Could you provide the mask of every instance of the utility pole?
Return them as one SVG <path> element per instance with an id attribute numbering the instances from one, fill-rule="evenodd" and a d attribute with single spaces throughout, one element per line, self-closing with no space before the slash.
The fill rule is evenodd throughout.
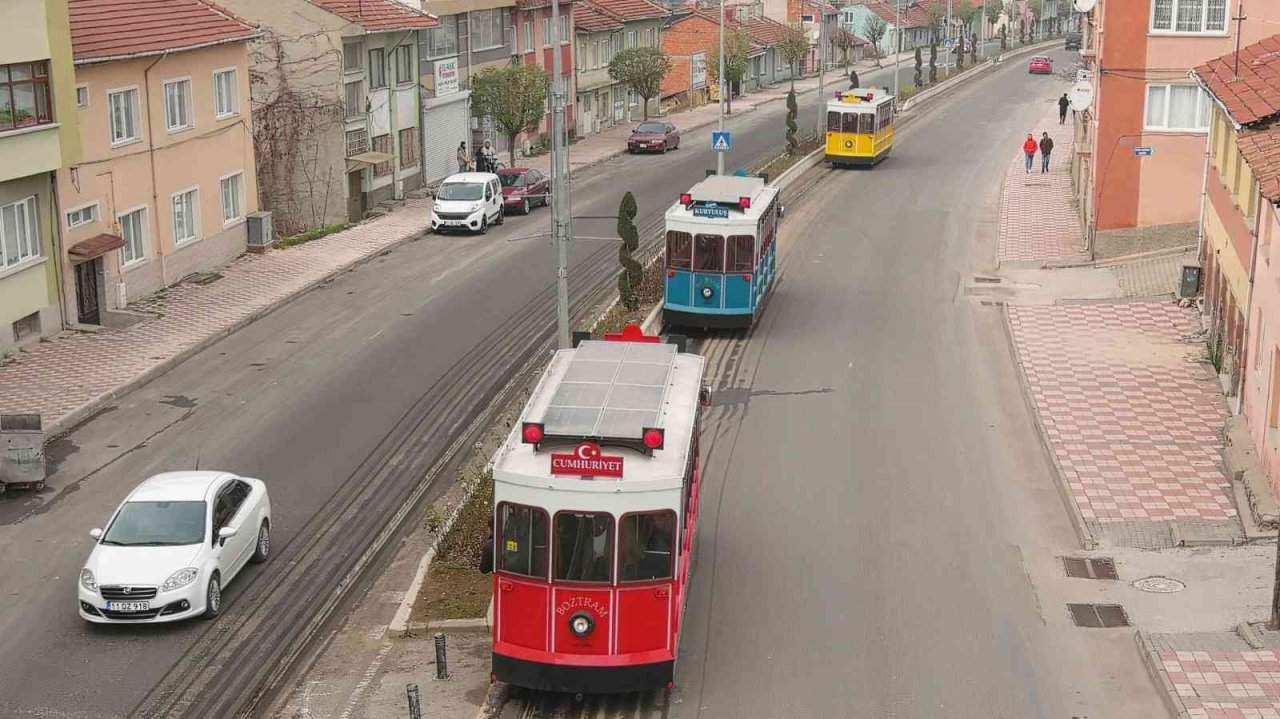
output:
<path id="1" fill-rule="evenodd" d="M 952 36 L 953 31 L 952 20 L 952 0 L 948 0 L 946 24 L 947 24 L 945 36 L 948 41 L 953 41 Z M 947 48 L 947 60 L 949 69 L 953 60 L 953 46 Z"/>
<path id="2" fill-rule="evenodd" d="M 562 72 L 562 49 L 560 41 L 560 11 L 559 0 L 551 0 L 551 9 L 552 81 L 552 207 L 553 239 L 557 253 L 557 339 L 560 350 L 571 348 L 568 303 L 567 269 L 569 232 L 568 225 L 567 184 L 568 176 L 567 149 L 565 145 L 564 127 L 567 90 Z"/>
<path id="3" fill-rule="evenodd" d="M 894 75 L 894 94 L 895 98 L 900 96 L 899 89 L 900 67 L 902 45 L 901 40 L 901 0 L 895 0 L 895 12 L 894 35 L 895 54 Z"/>
<path id="4" fill-rule="evenodd" d="M 719 56 L 718 60 L 719 98 L 718 131 L 724 132 L 724 121 L 726 94 L 728 86 L 725 76 L 725 0 L 720 0 Z M 725 175 L 725 152 L 715 151 L 717 162 L 717 175 Z"/>
<path id="5" fill-rule="evenodd" d="M 820 101 L 817 108 L 817 115 L 815 129 L 818 133 L 822 132 L 825 109 L 825 102 L 821 101 L 825 94 L 825 46 L 823 28 L 824 30 L 824 8 L 820 1 L 816 6 L 815 18 L 818 22 L 818 45 L 819 95 Z"/>
<path id="6" fill-rule="evenodd" d="M 982 13 L 979 23 L 981 40 L 980 47 L 981 58 L 985 61 L 986 57 L 985 48 L 988 40 L 987 33 L 988 16 L 987 13 L 987 0 L 983 0 Z"/>

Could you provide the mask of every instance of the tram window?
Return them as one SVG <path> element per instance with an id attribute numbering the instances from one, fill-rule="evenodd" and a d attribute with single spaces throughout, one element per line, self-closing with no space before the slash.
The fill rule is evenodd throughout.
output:
<path id="1" fill-rule="evenodd" d="M 498 554 L 499 570 L 516 574 L 545 579 L 547 575 L 548 553 L 548 520 L 546 512 L 535 508 L 502 502 L 499 506 L 498 512 L 501 541 Z"/>
<path id="2" fill-rule="evenodd" d="M 694 268 L 696 271 L 711 272 L 723 272 L 724 262 L 724 237 L 719 235 L 699 234 L 695 236 Z"/>
<path id="3" fill-rule="evenodd" d="M 749 235 L 733 235 L 728 238 L 728 253 L 726 267 L 726 272 L 751 272 L 754 268 L 754 260 L 753 253 L 755 238 Z"/>
<path id="4" fill-rule="evenodd" d="M 841 129 L 841 113 L 837 111 L 828 111 L 827 116 L 827 127 L 828 131 L 839 132 Z"/>
<path id="5" fill-rule="evenodd" d="M 859 132 L 861 134 L 874 134 L 875 117 L 870 113 L 859 114 Z"/>
<path id="6" fill-rule="evenodd" d="M 846 133 L 857 133 L 857 113 L 847 112 L 843 114 L 843 120 L 842 131 Z"/>
<path id="7" fill-rule="evenodd" d="M 675 231 L 667 231 L 667 239 L 666 260 L 668 268 L 690 270 L 692 262 L 692 237 L 690 233 Z"/>
<path id="8" fill-rule="evenodd" d="M 561 512 L 555 516 L 555 580 L 589 582 L 612 582 L 612 570 L 613 517 L 606 513 Z"/>
<path id="9" fill-rule="evenodd" d="M 621 520 L 620 543 L 621 560 L 620 565 L 620 581 L 640 581 L 670 579 L 674 572 L 673 559 L 674 555 L 676 518 L 674 512 L 667 510 L 658 512 L 625 515 Z"/>

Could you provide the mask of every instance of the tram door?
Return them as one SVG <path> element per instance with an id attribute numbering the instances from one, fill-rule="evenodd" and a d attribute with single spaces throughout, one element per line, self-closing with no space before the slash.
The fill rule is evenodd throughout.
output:
<path id="1" fill-rule="evenodd" d="M 548 517 L 544 510 L 503 502 L 498 507 L 498 532 L 499 540 L 495 600 L 498 632 L 497 641 L 535 650 L 550 651 L 548 624 L 550 589 L 547 583 L 548 561 Z"/>
<path id="2" fill-rule="evenodd" d="M 676 601 L 673 583 L 678 535 L 676 513 L 669 510 L 625 514 L 620 521 L 619 546 L 619 585 L 617 590 L 618 624 L 617 651 L 622 654 L 659 650 L 671 650 Z"/>

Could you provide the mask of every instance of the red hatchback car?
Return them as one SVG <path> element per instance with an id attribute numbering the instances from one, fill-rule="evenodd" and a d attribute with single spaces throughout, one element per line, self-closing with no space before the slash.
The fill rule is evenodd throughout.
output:
<path id="1" fill-rule="evenodd" d="M 538 170 L 525 168 L 499 169 L 498 174 L 501 185 L 505 211 L 516 211 L 527 215 L 535 205 L 549 205 L 550 179 Z"/>
<path id="2" fill-rule="evenodd" d="M 664 122 L 651 121 L 641 123 L 633 132 L 628 140 L 628 152 L 633 153 L 645 151 L 663 153 L 669 150 L 678 149 L 680 136 L 674 125 Z"/>
<path id="3" fill-rule="evenodd" d="M 1052 74 L 1053 70 L 1052 65 L 1052 60 L 1048 57 L 1042 56 L 1032 57 L 1029 63 L 1029 74 Z"/>

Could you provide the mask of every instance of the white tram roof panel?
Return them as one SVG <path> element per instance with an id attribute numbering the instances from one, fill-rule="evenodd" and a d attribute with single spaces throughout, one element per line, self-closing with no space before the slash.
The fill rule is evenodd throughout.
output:
<path id="1" fill-rule="evenodd" d="M 567 451 L 568 447 L 544 444 L 538 452 L 521 440 L 521 422 L 542 422 L 547 438 L 562 437 L 599 441 L 606 454 L 624 455 L 626 465 L 622 481 L 683 478 L 702 386 L 703 358 L 693 354 L 680 354 L 674 344 L 598 341 L 584 341 L 575 349 L 557 350 L 504 445 L 494 457 L 493 466 L 496 480 L 503 475 L 521 475 L 538 479 L 541 486 L 550 475 L 550 453 Z M 657 427 L 665 431 L 664 448 L 647 456 L 633 449 L 611 446 L 608 439 L 641 440 L 644 428 Z M 560 481 L 580 482 L 577 477 L 554 477 Z M 601 486 L 613 480 L 591 480 Z"/>
<path id="2" fill-rule="evenodd" d="M 778 196 L 778 188 L 765 183 L 763 178 L 754 176 L 727 176 L 710 176 L 694 185 L 688 192 L 693 204 L 687 207 L 677 201 L 668 210 L 665 217 L 669 220 L 678 220 L 712 224 L 745 220 L 758 221 L 774 197 Z M 728 213 L 728 217 L 712 218 L 696 215 L 692 208 L 696 206 L 713 206 L 722 208 Z M 741 197 L 749 197 L 751 201 L 750 208 L 742 209 L 739 204 Z"/>
<path id="3" fill-rule="evenodd" d="M 873 108 L 893 100 L 893 94 L 886 88 L 869 87 L 840 91 L 840 98 L 832 98 L 827 101 L 828 109 L 849 109 L 861 107 L 868 108 Z M 869 95 L 873 98 L 869 101 L 862 99 Z"/>

